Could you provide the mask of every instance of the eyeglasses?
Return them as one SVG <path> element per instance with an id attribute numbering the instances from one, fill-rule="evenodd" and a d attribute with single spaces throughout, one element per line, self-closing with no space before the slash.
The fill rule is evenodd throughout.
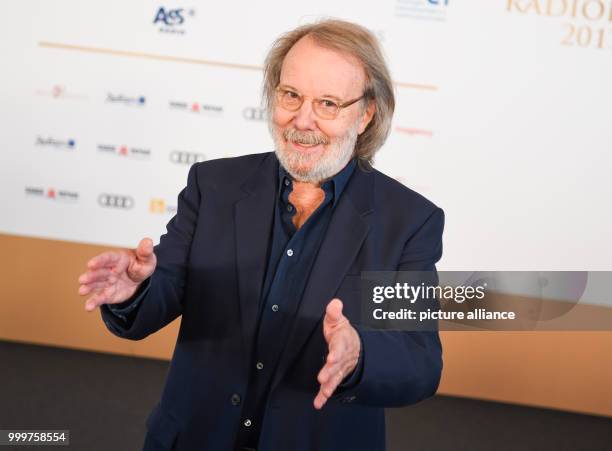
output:
<path id="1" fill-rule="evenodd" d="M 302 95 L 289 88 L 280 86 L 276 88 L 277 103 L 283 108 L 289 111 L 296 111 L 300 109 L 305 99 L 310 98 L 312 102 L 312 106 L 313 110 L 318 117 L 327 120 L 335 119 L 339 113 L 341 109 L 348 107 L 364 98 L 364 95 L 349 101 L 341 103 L 336 100 L 327 98 L 314 98 Z"/>

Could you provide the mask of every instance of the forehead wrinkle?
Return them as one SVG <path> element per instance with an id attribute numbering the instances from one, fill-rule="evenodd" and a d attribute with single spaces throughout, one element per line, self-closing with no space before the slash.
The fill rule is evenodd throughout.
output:
<path id="1" fill-rule="evenodd" d="M 362 93 L 354 89 L 355 85 L 365 87 L 365 71 L 362 65 L 356 57 L 333 50 L 319 45 L 311 38 L 307 36 L 297 42 L 286 55 L 281 67 L 280 82 L 285 85 L 290 85 L 302 94 L 314 97 L 323 97 L 327 96 L 339 99 L 345 99 L 352 96 L 352 90 L 357 97 Z"/>

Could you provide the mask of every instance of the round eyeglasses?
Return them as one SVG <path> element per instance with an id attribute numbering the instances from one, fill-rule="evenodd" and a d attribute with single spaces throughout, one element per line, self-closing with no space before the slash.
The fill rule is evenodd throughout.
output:
<path id="1" fill-rule="evenodd" d="M 327 98 L 314 98 L 302 95 L 287 87 L 276 87 L 276 93 L 278 105 L 289 111 L 296 111 L 300 109 L 305 99 L 309 98 L 312 102 L 312 106 L 313 110 L 318 117 L 328 120 L 335 119 L 339 113 L 341 109 L 348 107 L 364 98 L 364 95 L 352 100 L 345 102 L 339 102 L 338 100 Z"/>

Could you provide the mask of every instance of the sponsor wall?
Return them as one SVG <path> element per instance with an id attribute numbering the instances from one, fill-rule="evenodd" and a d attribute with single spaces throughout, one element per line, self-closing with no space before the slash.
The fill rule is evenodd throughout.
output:
<path id="1" fill-rule="evenodd" d="M 377 158 L 377 168 L 436 202 L 446 211 L 445 254 L 438 268 L 448 270 L 609 270 L 612 252 L 611 166 L 612 134 L 609 109 L 612 91 L 612 2 L 600 0 L 484 0 L 465 2 L 450 0 L 386 0 L 378 2 L 314 1 L 297 4 L 276 1 L 203 4 L 189 1 L 65 2 L 27 1 L 13 4 L 11 15 L 20 19 L 7 21 L 0 30 L 3 67 L 0 88 L 0 202 L 0 233 L 133 248 L 144 235 L 157 239 L 176 210 L 176 196 L 185 183 L 188 168 L 193 162 L 273 150 L 260 97 L 263 59 L 272 41 L 282 32 L 322 17 L 340 17 L 361 23 L 380 37 L 395 81 L 397 108 L 391 135 Z"/>

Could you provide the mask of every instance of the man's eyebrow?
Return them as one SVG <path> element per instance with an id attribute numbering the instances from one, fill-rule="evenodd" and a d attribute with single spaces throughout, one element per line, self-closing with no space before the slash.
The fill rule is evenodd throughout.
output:
<path id="1" fill-rule="evenodd" d="M 279 88 L 290 89 L 294 91 L 299 93 L 299 90 L 296 88 L 290 85 L 281 84 L 280 83 Z"/>
<path id="2" fill-rule="evenodd" d="M 340 101 L 343 99 L 333 94 L 325 94 L 316 98 L 330 98 L 335 100 Z M 290 89 L 298 93 L 300 93 L 300 91 L 296 88 L 290 85 L 281 84 L 280 83 L 279 88 L 286 89 Z"/>
<path id="3" fill-rule="evenodd" d="M 341 102 L 342 98 L 337 96 L 333 94 L 325 94 L 319 97 L 322 98 L 329 98 L 334 99 Z"/>

